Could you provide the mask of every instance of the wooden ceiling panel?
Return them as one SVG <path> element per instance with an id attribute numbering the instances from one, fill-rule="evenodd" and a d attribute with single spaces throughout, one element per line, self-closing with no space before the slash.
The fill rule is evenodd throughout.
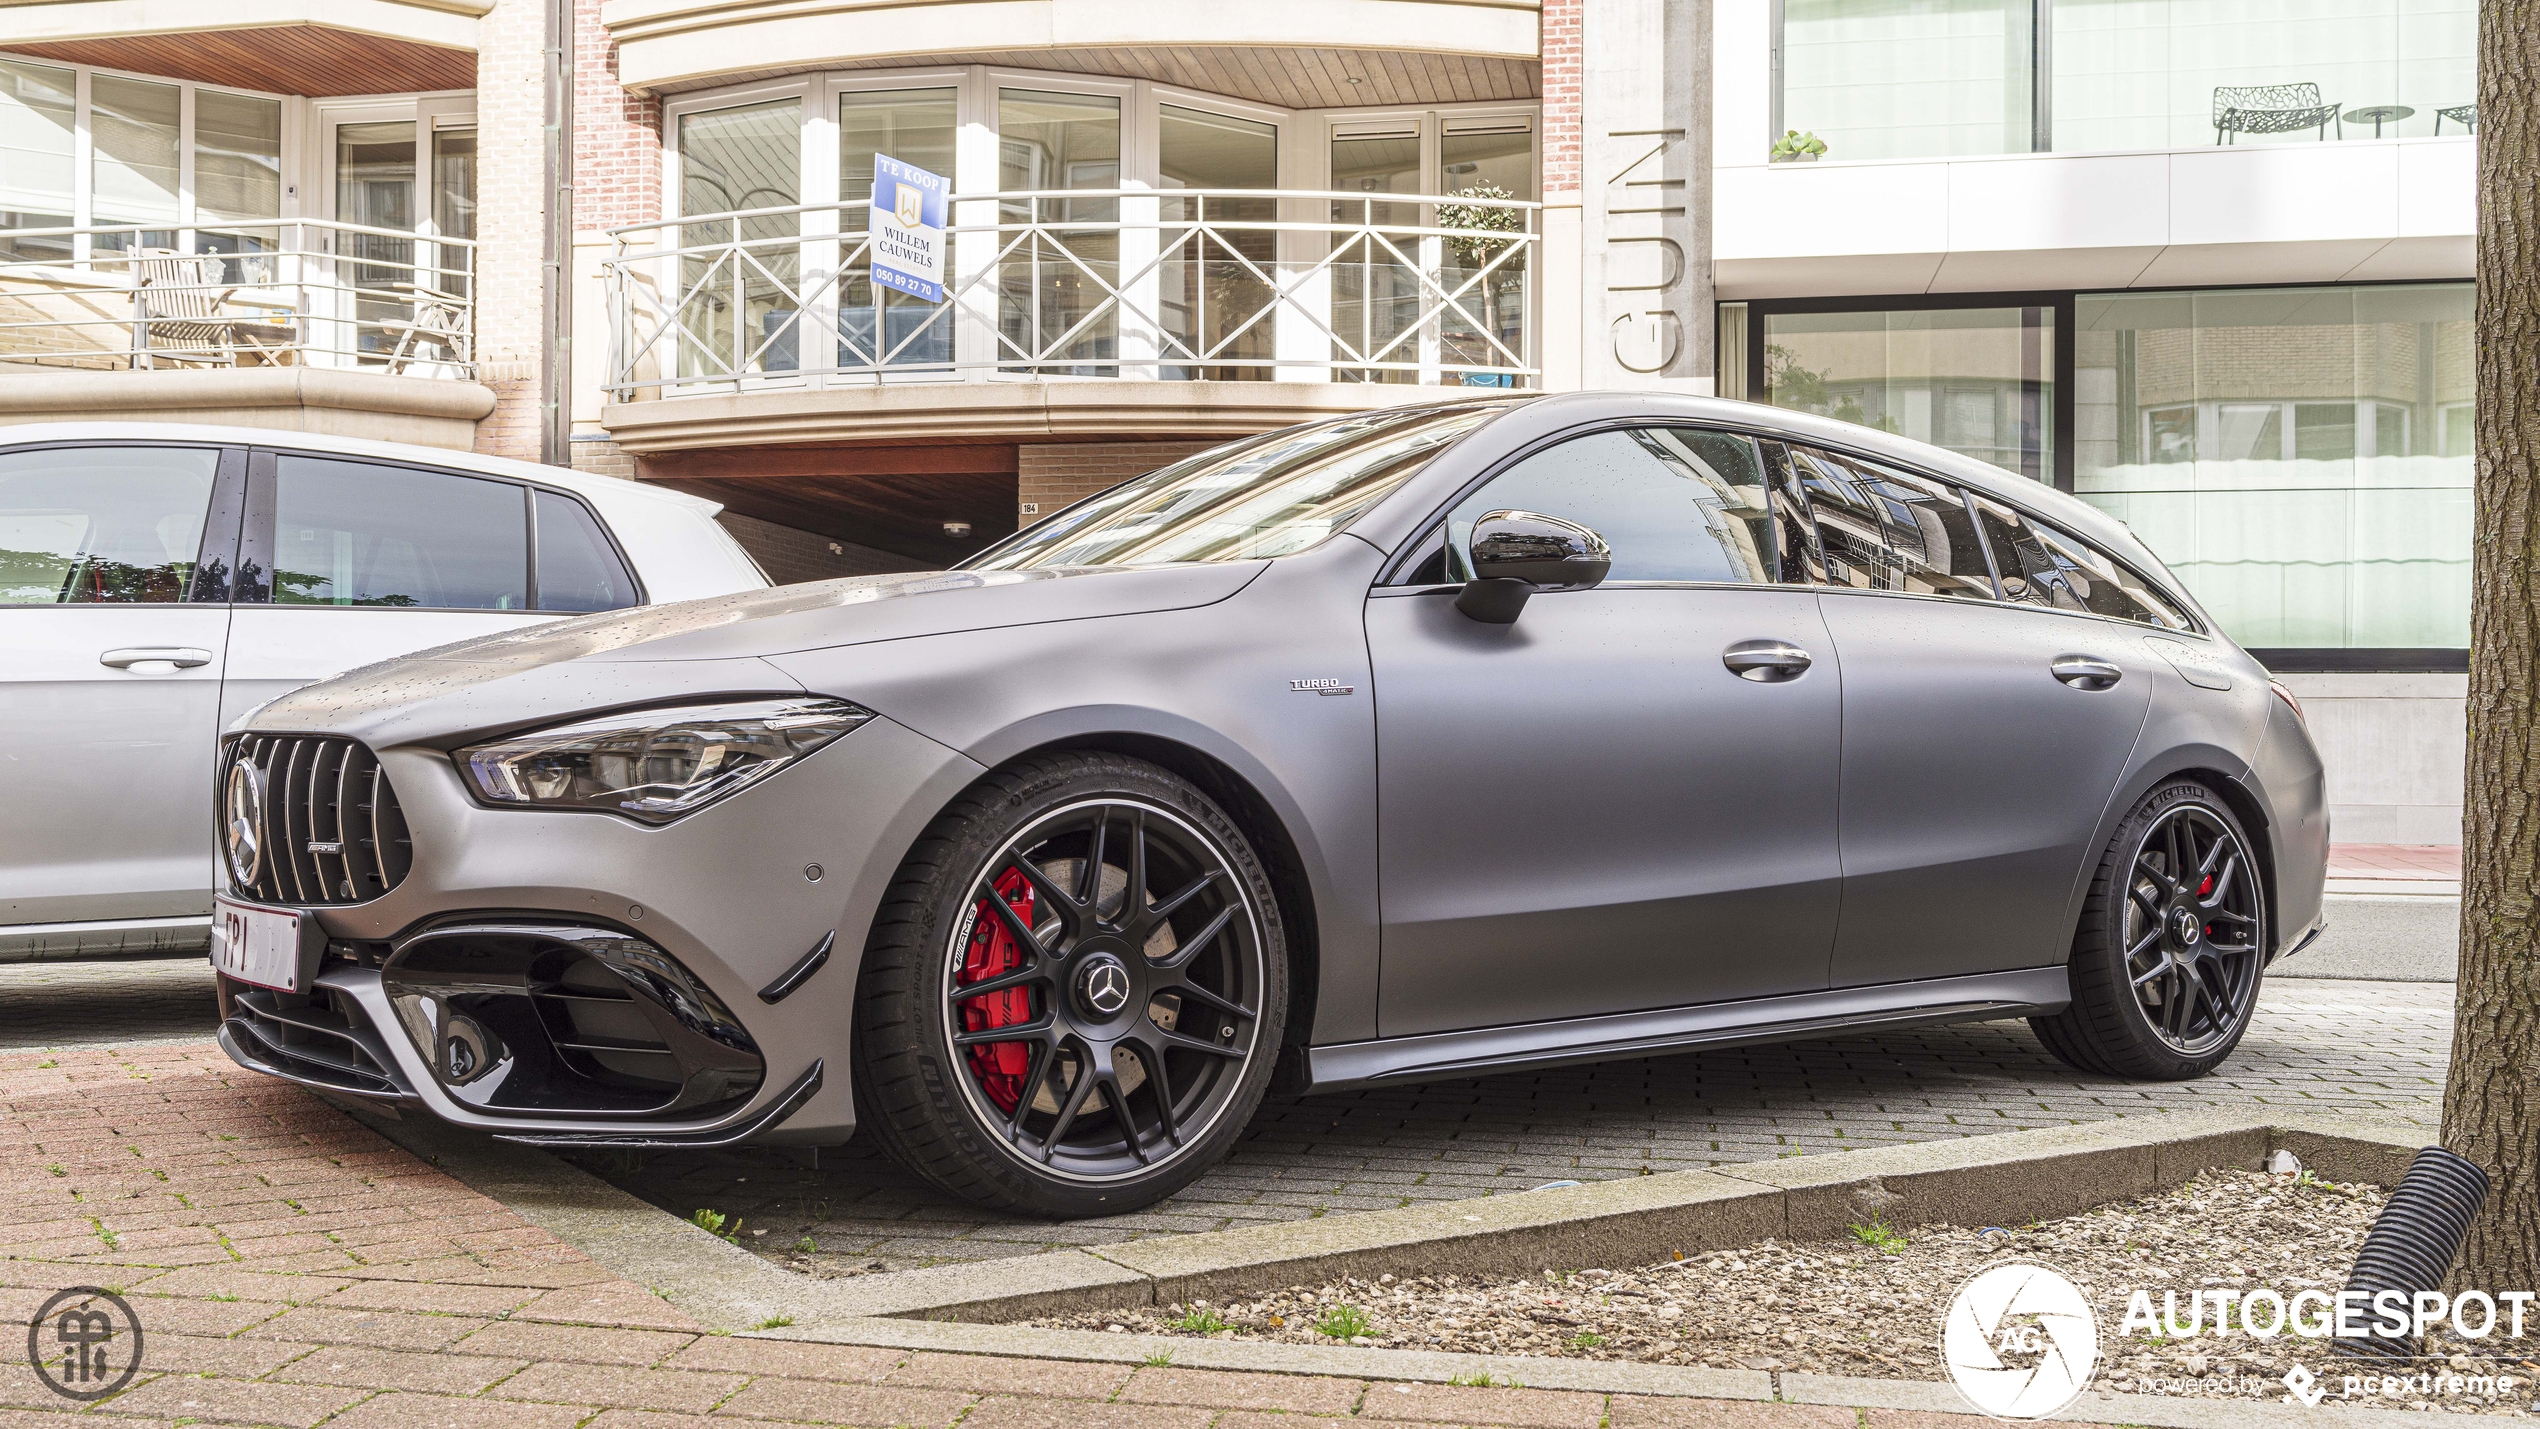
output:
<path id="1" fill-rule="evenodd" d="M 313 25 L 291 24 L 265 27 L 150 34 L 49 42 L 0 44 L 11 54 L 276 93 L 317 97 L 475 88 L 476 53 Z"/>
<path id="2" fill-rule="evenodd" d="M 1010 445 L 944 445 L 919 448 L 751 448 L 669 453 L 638 458 L 638 478 L 718 501 L 737 513 L 906 556 L 930 567 L 946 566 L 1013 532 L 1018 527 L 1016 449 Z M 946 521 L 969 522 L 968 537 L 947 537 L 942 528 Z"/>
<path id="3" fill-rule="evenodd" d="M 696 88 L 816 70 L 888 69 L 973 64 L 1146 79 L 1183 88 L 1290 108 L 1321 108 L 1530 100 L 1540 94 L 1540 65 L 1536 61 L 1454 54 L 1399 55 L 1391 52 L 1329 48 L 1174 47 L 1068 48 L 877 58 L 771 68 L 746 75 L 719 75 Z"/>

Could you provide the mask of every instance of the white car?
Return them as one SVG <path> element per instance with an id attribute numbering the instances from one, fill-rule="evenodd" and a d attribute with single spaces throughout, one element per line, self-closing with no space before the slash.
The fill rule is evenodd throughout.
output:
<path id="1" fill-rule="evenodd" d="M 765 588 L 767 578 L 716 520 L 716 503 L 632 482 L 445 450 L 266 430 L 131 422 L 0 427 L 0 960 L 204 947 L 217 865 L 209 807 L 218 734 L 231 720 L 288 690 L 385 658 L 568 615 Z"/>

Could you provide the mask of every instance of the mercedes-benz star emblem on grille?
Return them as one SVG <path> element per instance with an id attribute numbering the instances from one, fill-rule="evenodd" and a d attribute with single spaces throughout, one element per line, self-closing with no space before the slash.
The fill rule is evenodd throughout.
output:
<path id="1" fill-rule="evenodd" d="M 1084 983 L 1084 993 L 1087 1004 L 1096 1013 L 1105 1016 L 1117 1013 L 1126 1003 L 1130 994 L 1129 980 L 1125 968 L 1115 962 L 1105 960 L 1088 969 Z"/>
<path id="2" fill-rule="evenodd" d="M 253 887 L 259 870 L 264 799 L 263 780 L 254 765 L 242 759 L 232 765 L 225 786 L 223 819 L 225 852 L 231 876 L 241 888 Z"/>

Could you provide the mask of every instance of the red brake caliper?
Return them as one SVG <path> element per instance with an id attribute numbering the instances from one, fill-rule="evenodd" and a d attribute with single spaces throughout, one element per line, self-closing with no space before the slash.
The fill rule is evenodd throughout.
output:
<path id="1" fill-rule="evenodd" d="M 2202 898 L 2211 894 L 2217 879 L 2217 875 L 2207 874 L 2200 883 L 2196 896 Z M 2210 921 L 2204 925 L 2203 930 L 2206 935 L 2211 936 L 2212 928 Z"/>
<path id="2" fill-rule="evenodd" d="M 1011 931 L 983 897 L 979 902 L 959 981 L 963 986 L 1003 975 L 1021 965 L 1022 954 Z M 967 1058 L 984 1091 L 999 1109 L 1011 1115 L 1020 1099 L 1023 1079 L 1030 1066 L 1030 1045 L 1017 1041 L 980 1044 L 968 1049 Z M 978 1031 L 1029 1022 L 1032 1014 L 1029 988 L 1017 987 L 963 1000 L 960 1008 L 965 1031 Z M 993 882 L 994 896 L 1003 897 L 1027 927 L 1034 923 L 1034 889 L 1019 871 L 1010 868 Z"/>

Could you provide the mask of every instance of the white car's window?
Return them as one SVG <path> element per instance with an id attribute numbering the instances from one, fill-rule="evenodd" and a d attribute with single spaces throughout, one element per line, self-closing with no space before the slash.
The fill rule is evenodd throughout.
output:
<path id="1" fill-rule="evenodd" d="M 272 598 L 275 604 L 491 610 L 528 609 L 527 489 L 515 484 L 380 464 L 284 454 L 276 458 Z"/>
<path id="2" fill-rule="evenodd" d="M 1417 472 L 1445 448 L 1509 408 L 1506 402 L 1493 402 L 1400 412 L 1381 412 L 1288 430 L 1214 449 L 1118 486 L 965 563 L 966 569 L 1005 570 L 1060 566 L 1143 565 L 1261 559 L 1291 554 L 1323 541 Z"/>
<path id="3" fill-rule="evenodd" d="M 46 448 L 0 454 L 0 605 L 119 603 L 174 603 L 182 600 L 194 573 L 219 461 L 217 449 L 136 447 Z"/>
<path id="4" fill-rule="evenodd" d="M 549 611 L 593 612 L 628 607 L 640 602 L 631 576 L 587 509 L 570 497 L 544 490 L 535 492 L 537 607 Z"/>

